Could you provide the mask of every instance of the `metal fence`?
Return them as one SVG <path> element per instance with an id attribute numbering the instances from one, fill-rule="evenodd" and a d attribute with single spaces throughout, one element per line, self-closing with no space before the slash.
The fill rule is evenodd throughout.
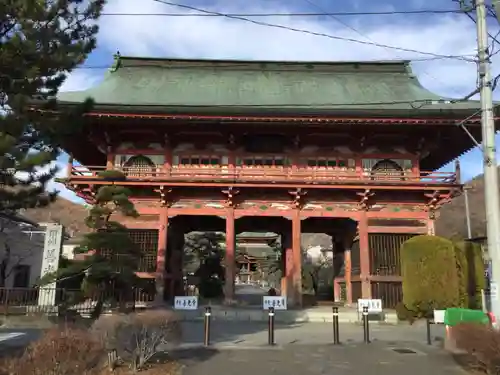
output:
<path id="1" fill-rule="evenodd" d="M 0 288 L 0 314 L 11 315 L 26 315 L 39 313 L 48 314 L 59 314 L 63 312 L 71 311 L 83 316 L 90 315 L 94 310 L 99 300 L 104 301 L 104 308 L 108 308 L 121 305 L 143 307 L 147 307 L 147 305 L 154 301 L 154 294 L 138 289 L 131 293 L 126 294 L 121 291 L 108 291 L 97 292 L 90 296 L 84 296 L 81 290 L 71 290 L 60 288 Z"/>

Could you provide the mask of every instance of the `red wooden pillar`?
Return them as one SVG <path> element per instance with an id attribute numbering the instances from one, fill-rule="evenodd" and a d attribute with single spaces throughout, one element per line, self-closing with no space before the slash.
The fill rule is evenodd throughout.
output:
<path id="1" fill-rule="evenodd" d="M 301 224 L 300 211 L 298 208 L 294 213 L 292 220 L 292 239 L 293 273 L 293 278 L 294 304 L 297 306 L 302 306 L 302 275 L 301 271 L 302 267 L 302 260 L 301 237 Z"/>
<path id="2" fill-rule="evenodd" d="M 168 231 L 168 214 L 167 209 L 165 206 L 160 212 L 158 237 L 158 246 L 156 268 L 156 273 L 155 277 L 156 285 L 156 297 L 155 299 L 157 303 L 164 303 L 165 288 L 166 258 Z"/>
<path id="3" fill-rule="evenodd" d="M 292 235 L 291 230 L 286 230 L 288 231 L 281 234 L 282 247 L 283 267 L 283 272 L 281 280 L 281 295 L 288 296 L 293 299 L 293 256 L 292 239 Z"/>
<path id="4" fill-rule="evenodd" d="M 358 224 L 359 243 L 360 251 L 360 275 L 362 286 L 362 298 L 369 299 L 371 298 L 370 271 L 370 256 L 368 234 L 368 221 L 366 211 L 361 211 L 360 218 Z"/>
<path id="5" fill-rule="evenodd" d="M 224 292 L 226 301 L 230 301 L 234 299 L 235 266 L 235 228 L 234 209 L 229 207 L 226 211 L 226 243 L 225 266 L 225 285 Z"/>
<path id="6" fill-rule="evenodd" d="M 344 250 L 344 276 L 345 280 L 346 296 L 346 302 L 348 305 L 352 304 L 352 289 L 351 278 L 352 268 L 351 255 L 351 251 L 350 247 Z"/>

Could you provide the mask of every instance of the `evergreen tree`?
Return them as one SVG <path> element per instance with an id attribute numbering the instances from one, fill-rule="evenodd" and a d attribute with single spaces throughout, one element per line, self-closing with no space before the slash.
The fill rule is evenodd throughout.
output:
<path id="1" fill-rule="evenodd" d="M 53 163 L 60 152 L 63 139 L 75 133 L 82 112 L 88 110 L 91 104 L 90 100 L 73 110 L 59 108 L 54 98 L 69 73 L 86 59 L 88 55 L 96 46 L 95 38 L 98 29 L 95 23 L 101 13 L 105 0 L 32 0 L 0 0 L 0 216 L 7 217 L 19 209 L 46 205 L 54 199 L 56 194 L 46 194 L 46 185 L 54 176 L 57 171 Z"/>
<path id="2" fill-rule="evenodd" d="M 225 276 L 223 264 L 224 254 L 224 250 L 221 246 L 225 239 L 223 234 L 215 232 L 193 232 L 186 236 L 186 241 L 184 247 L 184 271 L 195 271 L 194 273 L 199 279 L 197 286 L 201 296 L 208 298 L 215 298 L 223 296 L 223 285 Z"/>
<path id="3" fill-rule="evenodd" d="M 71 261 L 66 259 L 55 274 L 45 276 L 41 284 L 57 282 L 60 287 L 70 286 L 79 288 L 83 292 L 82 296 L 97 300 L 96 314 L 98 314 L 104 302 L 131 301 L 133 289 L 139 285 L 141 280 L 134 274 L 137 270 L 141 255 L 138 247 L 131 239 L 126 228 L 118 222 L 111 220 L 114 215 L 133 217 L 139 216 L 133 204 L 129 199 L 130 193 L 126 188 L 114 185 L 100 187 L 95 197 L 95 202 L 86 219 L 86 225 L 92 230 L 83 239 L 79 247 L 75 250 L 75 254 L 83 254 L 83 259 Z"/>

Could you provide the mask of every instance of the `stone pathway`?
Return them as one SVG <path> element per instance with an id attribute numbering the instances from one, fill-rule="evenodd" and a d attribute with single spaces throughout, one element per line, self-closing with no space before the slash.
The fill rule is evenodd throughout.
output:
<path id="1" fill-rule="evenodd" d="M 328 345 L 291 345 L 274 348 L 259 348 L 243 350 L 226 350 L 204 349 L 178 351 L 173 354 L 184 366 L 183 375 L 287 375 L 296 374 L 319 375 L 327 374 L 342 375 L 415 375 L 428 374 L 451 375 L 464 374 L 463 370 L 454 363 L 451 356 L 437 348 L 414 344 L 402 346 L 379 342 L 370 344 L 355 344 L 338 346 Z"/>

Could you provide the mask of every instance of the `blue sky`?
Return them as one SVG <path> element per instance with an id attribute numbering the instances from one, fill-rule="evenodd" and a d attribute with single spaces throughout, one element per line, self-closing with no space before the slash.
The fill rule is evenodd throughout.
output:
<path id="1" fill-rule="evenodd" d="M 248 22 L 220 17 L 183 17 L 108 15 L 101 18 L 98 46 L 81 69 L 75 70 L 62 87 L 64 91 L 82 90 L 99 83 L 107 69 L 98 69 L 111 65 L 114 52 L 129 56 L 206 58 L 293 60 L 331 60 L 420 59 L 430 57 L 426 55 L 338 40 L 252 24 Z M 355 16 L 275 17 L 252 17 L 256 20 L 347 38 L 444 55 L 470 55 L 476 52 L 475 24 L 463 14 L 432 14 L 414 15 L 404 14 L 400 15 Z M 361 12 L 458 9 L 457 3 L 451 0 L 435 0 L 431 2 L 420 0 L 403 1 L 399 0 L 355 0 L 340 2 L 328 0 L 221 0 L 217 1 L 201 0 L 178 0 L 183 4 L 223 13 L 282 13 Z M 476 68 L 474 64 L 456 59 L 439 59 L 413 62 L 413 69 L 423 85 L 430 90 L 442 96 L 459 98 L 474 90 L 476 86 Z M 135 14 L 192 13 L 196 12 L 163 4 L 153 0 L 109 0 L 105 9 L 106 13 Z M 462 172 L 466 180 L 482 172 L 481 152 L 476 148 L 461 158 Z M 61 191 L 61 196 L 79 202 L 72 192 L 68 191 L 60 184 L 52 183 L 50 187 Z M 500 73 L 500 58 L 498 53 L 492 60 L 493 75 Z M 499 31 L 498 22 L 489 17 L 489 31 L 493 36 Z M 62 167 L 67 161 L 67 155 L 62 155 L 58 162 Z M 450 170 L 451 166 L 446 166 L 444 170 Z"/>

